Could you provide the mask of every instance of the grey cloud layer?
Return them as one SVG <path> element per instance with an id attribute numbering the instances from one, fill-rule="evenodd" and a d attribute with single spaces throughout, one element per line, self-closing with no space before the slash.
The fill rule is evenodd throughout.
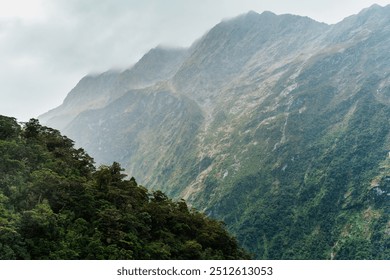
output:
<path id="1" fill-rule="evenodd" d="M 150 49 L 160 44 L 179 46 L 187 46 L 223 18 L 230 17 L 252 10 L 258 11 L 271 10 L 277 13 L 289 12 L 304 15 L 324 11 L 326 7 L 340 1 L 303 1 L 277 0 L 273 1 L 261 0 L 187 0 L 151 0 L 145 1 L 129 0 L 47 0 L 43 3 L 46 14 L 45 19 L 34 21 L 26 21 L 19 19 L 5 21 L 0 18 L 0 60 L 2 64 L 0 71 L 0 114 L 14 115 L 24 120 L 38 115 L 60 104 L 66 94 L 77 82 L 85 74 L 107 70 L 114 67 L 128 67 Z M 349 4 L 359 2 L 368 7 L 373 1 L 357 1 L 345 0 Z M 317 2 L 317 9 L 312 3 Z"/>

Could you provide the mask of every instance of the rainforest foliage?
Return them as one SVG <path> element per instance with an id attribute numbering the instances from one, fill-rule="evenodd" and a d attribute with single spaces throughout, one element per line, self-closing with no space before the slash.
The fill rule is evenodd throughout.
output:
<path id="1" fill-rule="evenodd" d="M 185 201 L 173 201 L 160 191 L 151 192 L 136 183 L 135 178 L 127 179 L 118 163 L 96 169 L 92 158 L 82 149 L 76 149 L 72 141 L 55 130 L 41 125 L 35 118 L 20 126 L 14 118 L 0 116 L 0 259 L 242 259 L 249 258 L 248 254 L 239 248 L 235 239 L 229 235 L 221 222 L 207 218 L 204 214 L 189 208 Z"/>

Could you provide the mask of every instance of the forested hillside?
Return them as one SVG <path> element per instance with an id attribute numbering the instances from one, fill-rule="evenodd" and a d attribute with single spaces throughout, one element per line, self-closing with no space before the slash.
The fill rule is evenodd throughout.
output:
<path id="1" fill-rule="evenodd" d="M 55 130 L 41 125 L 34 118 L 21 127 L 14 118 L 0 116 L 0 259 L 241 259 L 249 258 L 248 254 L 238 247 L 236 240 L 227 233 L 222 223 L 208 218 L 203 214 L 188 208 L 184 200 L 174 202 L 159 190 L 151 193 L 137 183 L 134 178 L 127 179 L 118 163 L 96 169 L 92 158 L 85 153 L 83 149 L 75 149 L 72 141 Z"/>

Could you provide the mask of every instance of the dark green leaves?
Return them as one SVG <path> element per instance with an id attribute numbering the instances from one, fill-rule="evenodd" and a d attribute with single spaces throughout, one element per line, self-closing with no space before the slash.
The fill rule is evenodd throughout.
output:
<path id="1" fill-rule="evenodd" d="M 189 208 L 183 200 L 174 202 L 159 190 L 151 194 L 143 187 L 138 185 L 134 177 L 128 180 L 120 165 L 115 162 L 110 166 L 102 166 L 96 170 L 93 164 L 93 159 L 81 149 L 74 149 L 72 141 L 55 130 L 40 125 L 37 120 L 32 119 L 21 128 L 14 119 L 0 116 L 0 255 L 2 259 L 203 259 L 207 258 L 224 259 L 249 258 L 239 247 L 235 239 L 229 236 L 223 225 Z"/>

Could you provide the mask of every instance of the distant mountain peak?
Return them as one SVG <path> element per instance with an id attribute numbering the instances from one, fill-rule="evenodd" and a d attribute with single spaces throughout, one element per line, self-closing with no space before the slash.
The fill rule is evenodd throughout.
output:
<path id="1" fill-rule="evenodd" d="M 149 50 L 150 51 L 146 54 L 155 53 L 171 52 L 175 52 L 186 51 L 187 49 L 183 47 L 172 46 L 161 44 L 160 44 L 155 47 Z"/>
<path id="2" fill-rule="evenodd" d="M 383 6 L 376 4 L 371 5 L 371 6 L 360 11 L 357 16 L 378 16 L 389 17 L 390 15 L 390 5 Z"/>
<path id="3" fill-rule="evenodd" d="M 273 17 L 277 18 L 279 16 L 269 11 L 265 11 L 260 14 L 256 11 L 250 10 L 248 12 L 232 18 L 228 18 L 222 21 L 219 25 L 229 25 L 234 24 L 232 25 L 239 24 L 246 24 L 249 22 L 255 22 L 261 20 L 269 20 Z"/>
<path id="4" fill-rule="evenodd" d="M 260 15 L 255 11 L 251 10 L 246 14 L 249 15 Z"/>
<path id="5" fill-rule="evenodd" d="M 266 16 L 278 16 L 276 14 L 270 11 L 264 11 L 259 15 Z"/>
<path id="6" fill-rule="evenodd" d="M 248 11 L 246 14 L 245 14 L 242 16 L 247 17 L 252 17 L 269 16 L 277 16 L 276 14 L 270 11 L 264 11 L 260 13 L 257 12 L 253 10 Z"/>
<path id="7" fill-rule="evenodd" d="M 384 7 L 377 4 L 373 4 L 373 5 L 360 11 L 358 14 L 352 15 L 346 18 L 340 22 L 335 25 L 344 26 L 344 29 L 340 29 L 343 33 L 346 29 L 350 29 L 355 30 L 358 26 L 366 28 L 364 29 L 372 30 L 376 29 L 380 30 L 389 25 L 390 21 L 390 5 L 384 6 Z M 347 40 L 350 37 L 346 37 Z"/>
<path id="8" fill-rule="evenodd" d="M 369 7 L 362 10 L 362 11 L 377 10 L 382 8 L 384 7 L 378 4 L 375 3 Z"/>

